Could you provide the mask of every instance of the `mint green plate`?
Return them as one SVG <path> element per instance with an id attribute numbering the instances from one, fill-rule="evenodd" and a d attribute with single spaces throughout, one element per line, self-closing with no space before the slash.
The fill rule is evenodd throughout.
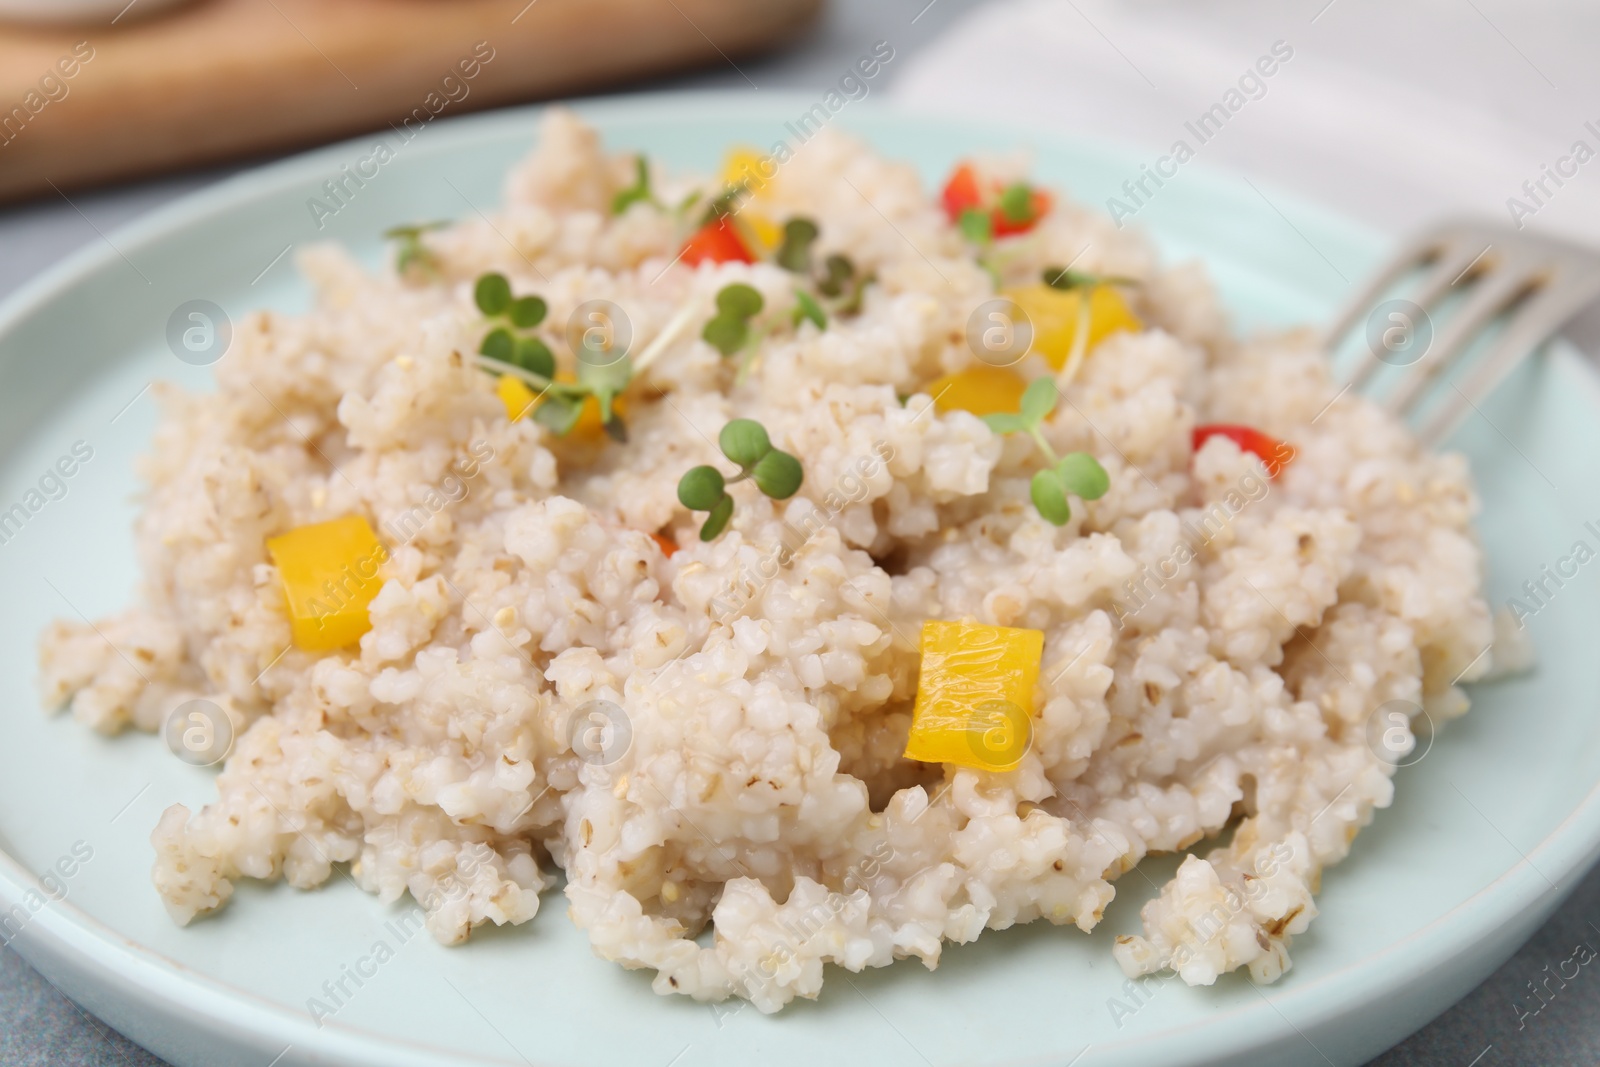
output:
<path id="1" fill-rule="evenodd" d="M 536 920 L 446 950 L 422 935 L 402 941 L 386 923 L 398 915 L 337 876 L 315 893 L 246 883 L 222 916 L 181 930 L 169 921 L 148 881 L 151 827 L 173 801 L 198 807 L 212 796 L 211 772 L 182 764 L 153 736 L 99 737 L 40 711 L 34 685 L 36 635 L 52 617 L 115 612 L 135 594 L 133 458 L 147 447 L 156 416 L 145 385 L 158 376 L 205 388 L 210 372 L 177 361 L 163 342 L 168 315 L 185 300 L 214 300 L 236 317 L 258 305 L 296 311 L 308 298 L 283 250 L 319 237 L 343 240 L 376 263 L 381 229 L 399 221 L 468 216 L 496 205 L 503 172 L 530 147 L 537 112 L 523 109 L 437 124 L 417 136 L 319 233 L 306 203 L 326 180 L 371 151 L 370 137 L 256 170 L 153 214 L 51 270 L 0 306 L 0 510 L 43 501 L 0 547 L 0 697 L 0 913 L 0 933 L 51 979 L 122 1032 L 182 1067 L 471 1064 L 602 1065 L 811 1065 L 826 1062 L 923 1065 L 1358 1064 L 1412 1031 L 1470 989 L 1521 944 L 1574 884 L 1600 847 L 1595 574 L 1579 573 L 1530 623 L 1541 661 L 1536 674 L 1475 689 L 1472 714 L 1442 733 L 1425 759 L 1398 774 L 1396 802 L 1324 879 L 1320 919 L 1293 945 L 1294 971 L 1263 991 L 1234 975 L 1202 990 L 1167 981 L 1132 999 L 1110 954 L 1115 934 L 1134 930 L 1149 884 L 1131 876 L 1093 936 L 1037 923 L 948 949 L 936 973 L 912 961 L 856 976 L 832 970 L 822 998 L 775 1015 L 652 995 L 646 976 L 595 959 L 553 890 Z M 1453 442 L 1470 456 L 1486 505 L 1480 522 L 1497 603 L 1589 533 L 1583 521 L 1600 516 L 1600 395 L 1587 364 L 1560 348 L 1521 370 Z M 1325 321 L 1346 288 L 1375 264 L 1387 241 L 1355 224 L 1201 168 L 1184 170 L 1139 214 L 1171 258 L 1204 255 L 1241 325 Z M 711 169 L 730 140 L 770 145 L 813 100 L 659 95 L 578 105 L 614 145 L 646 151 L 676 168 Z M 851 104 L 834 120 L 937 179 L 958 155 L 1030 141 L 1025 130 L 971 126 Z M 1097 204 L 1138 171 L 1136 158 L 1100 146 L 1037 140 L 1037 172 Z M 306 1006 L 382 942 L 395 952 L 319 1027 Z M 27 492 L 79 440 L 94 450 L 54 499 Z M 48 902 L 30 890 L 60 862 L 66 899 Z"/>

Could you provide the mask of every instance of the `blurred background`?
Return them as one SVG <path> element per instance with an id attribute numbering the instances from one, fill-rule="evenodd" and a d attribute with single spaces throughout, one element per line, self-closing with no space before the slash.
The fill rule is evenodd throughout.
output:
<path id="1" fill-rule="evenodd" d="M 714 88 L 740 93 L 824 91 L 864 47 L 886 40 L 896 53 L 872 87 L 873 98 L 923 112 L 966 115 L 1115 143 L 1154 165 L 1182 139 L 1195 153 L 1184 165 L 1226 169 L 1329 206 L 1396 238 L 1446 214 L 1469 215 L 1600 244 L 1600 75 L 1591 53 L 1600 35 L 1600 5 L 1578 0 L 796 0 L 0 0 L 0 298 L 66 255 L 166 201 L 289 151 L 432 118 L 569 95 Z M 1600 945 L 1600 877 L 1590 877 L 1548 925 L 1504 968 L 1454 1009 L 1375 1062 L 1380 1065 L 1600 1064 L 1600 983 L 1574 983 L 1523 1029 L 1513 1007 L 1529 982 L 1583 941 Z M 9 950 L 0 950 L 0 1067 L 73 1064 L 146 1066 L 159 1063 L 60 996 Z M 1195 124 L 1221 103 L 1229 115 L 1219 128 Z"/>

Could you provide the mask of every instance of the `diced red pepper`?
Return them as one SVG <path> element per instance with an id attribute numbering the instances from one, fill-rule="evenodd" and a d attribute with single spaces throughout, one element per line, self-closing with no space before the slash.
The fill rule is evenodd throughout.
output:
<path id="1" fill-rule="evenodd" d="M 689 237 L 684 246 L 680 259 L 685 264 L 692 267 L 704 262 L 724 263 L 729 262 L 755 263 L 755 257 L 738 233 L 729 217 L 723 216 L 708 223 Z"/>
<path id="2" fill-rule="evenodd" d="M 942 191 L 942 198 L 944 209 L 951 223 L 956 224 L 964 211 L 981 206 L 983 198 L 976 174 L 971 164 L 961 163 L 951 175 Z"/>
<path id="3" fill-rule="evenodd" d="M 1030 217 L 1024 220 L 1014 220 L 1006 216 L 998 203 L 1003 187 L 997 180 L 983 181 L 972 164 L 964 162 L 958 165 L 945 184 L 941 196 L 944 211 L 952 225 L 958 224 L 963 213 L 976 208 L 988 214 L 991 222 L 991 231 L 995 237 L 1014 235 L 1031 230 L 1053 205 L 1053 199 L 1047 191 L 1031 189 Z"/>
<path id="4" fill-rule="evenodd" d="M 1229 424 L 1211 424 L 1195 427 L 1192 433 L 1192 447 L 1197 452 L 1211 436 L 1222 436 L 1231 440 L 1243 451 L 1252 453 L 1263 461 L 1271 478 L 1275 478 L 1295 457 L 1296 451 L 1293 446 L 1251 427 Z"/>
<path id="5" fill-rule="evenodd" d="M 679 550 L 679 546 L 669 537 L 658 532 L 649 534 L 652 539 L 664 553 L 666 557 L 670 558 Z"/>

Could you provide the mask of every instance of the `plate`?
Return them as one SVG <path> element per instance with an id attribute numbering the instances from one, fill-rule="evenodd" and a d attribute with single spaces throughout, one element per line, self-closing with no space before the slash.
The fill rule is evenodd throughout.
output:
<path id="1" fill-rule="evenodd" d="M 517 929 L 480 930 L 466 946 L 446 949 L 392 924 L 400 914 L 337 877 L 314 893 L 245 882 L 222 915 L 182 930 L 170 922 L 149 882 L 151 828 L 169 803 L 202 804 L 213 795 L 212 772 L 179 762 L 151 735 L 102 738 L 38 708 L 36 635 L 52 617 L 112 613 L 136 596 L 134 465 L 156 425 L 147 383 L 159 376 L 205 389 L 209 371 L 179 362 L 165 341 L 169 317 L 184 302 L 208 299 L 235 316 L 260 305 L 295 312 L 309 301 L 290 252 L 316 239 L 341 239 L 376 264 L 382 229 L 399 221 L 469 216 L 496 206 L 503 172 L 531 146 L 537 112 L 527 108 L 435 124 L 406 144 L 331 217 L 307 205 L 342 168 L 372 154 L 372 136 L 253 171 L 154 213 L 41 276 L 0 308 L 0 515 L 20 503 L 27 515 L 0 543 L 0 859 L 0 935 L 84 1006 L 178 1067 L 345 1065 L 807 1065 L 833 1060 L 911 1065 L 1360 1064 L 1469 991 L 1538 927 L 1600 850 L 1600 682 L 1586 636 L 1599 631 L 1590 573 L 1564 579 L 1529 622 L 1541 661 L 1535 674 L 1474 689 L 1474 710 L 1439 735 L 1423 760 L 1398 772 L 1396 801 L 1324 877 L 1319 920 L 1293 944 L 1294 970 L 1279 984 L 1259 989 L 1237 974 L 1198 990 L 1174 980 L 1128 984 L 1110 956 L 1114 935 L 1135 930 L 1150 884 L 1129 876 L 1094 934 L 1035 923 L 948 948 L 936 973 L 912 961 L 858 975 L 834 970 L 821 997 L 769 1018 L 741 1002 L 712 1006 L 651 994 L 647 976 L 596 959 L 551 889 L 537 919 Z M 1521 370 L 1453 440 L 1471 458 L 1485 503 L 1478 524 L 1489 554 L 1491 597 L 1500 604 L 1583 540 L 1600 546 L 1600 424 L 1595 376 L 1577 353 L 1559 347 Z M 1326 320 L 1349 284 L 1375 265 L 1387 242 L 1357 225 L 1226 174 L 1190 167 L 1139 210 L 1169 259 L 1204 255 L 1238 321 L 1248 328 Z M 1139 171 L 1135 152 L 848 102 L 832 119 L 936 180 L 959 155 L 1030 145 L 1040 177 L 1098 204 Z M 816 101 L 763 95 L 640 96 L 577 105 L 614 146 L 644 150 L 674 168 L 709 170 L 731 140 L 771 145 Z M 307 1005 L 342 986 L 338 1011 L 315 1021 Z M 91 453 L 67 479 L 48 476 L 74 450 Z"/>
<path id="2" fill-rule="evenodd" d="M 26 0 L 0 0 L 0 18 L 29 23 L 68 24 L 103 18 L 118 19 L 132 4 L 126 0 Z M 190 0 L 154 0 L 144 5 L 136 17 L 141 19 L 165 8 L 177 6 Z"/>

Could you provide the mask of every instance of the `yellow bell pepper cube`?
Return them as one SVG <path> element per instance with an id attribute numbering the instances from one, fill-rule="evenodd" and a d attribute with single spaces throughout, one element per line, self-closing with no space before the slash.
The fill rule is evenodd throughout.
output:
<path id="1" fill-rule="evenodd" d="M 1083 296 L 1081 289 L 1062 291 L 1041 282 L 1030 285 L 1004 290 L 1001 295 L 1010 299 L 1027 317 L 1033 329 L 1032 351 L 1044 357 L 1054 369 L 1061 370 L 1074 346 Z M 1098 284 L 1089 289 L 1089 328 L 1086 351 L 1091 351 L 1107 337 L 1119 331 L 1138 332 L 1144 328 L 1143 323 L 1130 309 L 1114 285 Z"/>
<path id="2" fill-rule="evenodd" d="M 941 413 L 957 410 L 967 411 L 980 417 L 991 414 L 1017 411 L 1028 383 L 1017 373 L 1007 368 L 978 364 L 935 380 L 924 389 L 934 399 L 937 410 Z"/>
<path id="3" fill-rule="evenodd" d="M 598 440 L 604 436 L 604 429 L 598 401 L 592 396 L 585 398 L 578 418 L 569 436 L 579 436 L 592 440 Z M 613 408 L 616 414 L 625 416 L 627 409 L 626 399 L 618 395 L 613 401 Z"/>
<path id="4" fill-rule="evenodd" d="M 721 177 L 728 186 L 743 184 L 752 195 L 759 196 L 763 194 L 774 179 L 777 164 L 757 149 L 746 146 L 739 146 L 730 150 L 725 160 Z"/>
<path id="5" fill-rule="evenodd" d="M 294 646 L 309 651 L 329 651 L 353 644 L 370 628 L 368 606 L 384 584 L 377 572 L 389 554 L 364 517 L 353 515 L 331 521 L 298 527 L 267 541 L 267 550 L 278 570 L 289 613 Z"/>
<path id="6" fill-rule="evenodd" d="M 1044 636 L 1041 631 L 945 621 L 927 621 L 921 634 L 921 671 L 905 757 L 922 762 L 950 763 L 987 771 L 1005 771 L 1016 767 L 1031 746 L 1033 709 Z"/>
<path id="7" fill-rule="evenodd" d="M 752 200 L 765 200 L 776 176 L 776 163 L 755 148 L 741 146 L 731 149 L 725 161 L 721 177 L 728 186 L 742 185 Z M 768 216 L 749 207 L 741 206 L 734 213 L 735 223 L 754 250 L 770 256 L 782 242 L 783 229 Z"/>
<path id="8" fill-rule="evenodd" d="M 767 216 L 751 208 L 745 208 L 733 216 L 744 231 L 752 237 L 757 250 L 764 255 L 772 255 L 783 241 L 783 230 Z"/>
<path id="9" fill-rule="evenodd" d="M 509 420 L 514 422 L 526 415 L 536 403 L 537 395 L 529 386 L 520 379 L 510 374 L 500 375 L 496 388 L 497 394 L 504 405 Z"/>

